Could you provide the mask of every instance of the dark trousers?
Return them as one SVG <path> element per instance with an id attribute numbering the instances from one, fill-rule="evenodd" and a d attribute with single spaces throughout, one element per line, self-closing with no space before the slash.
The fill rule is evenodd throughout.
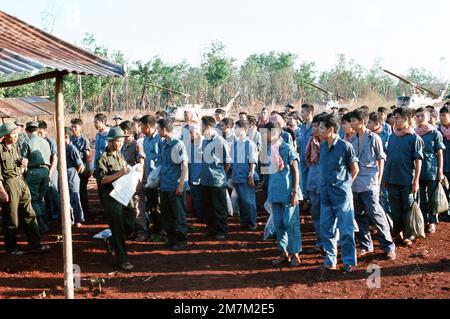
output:
<path id="1" fill-rule="evenodd" d="M 89 180 L 91 175 L 89 170 L 86 169 L 80 176 L 80 197 L 81 203 L 85 216 L 87 216 L 89 211 L 88 190 L 88 186 Z"/>
<path id="2" fill-rule="evenodd" d="M 431 201 L 433 194 L 437 188 L 438 184 L 437 180 L 431 181 L 420 180 L 420 206 L 424 219 L 426 225 L 431 224 L 436 224 L 439 222 L 438 215 L 433 215 L 431 212 Z"/>
<path id="3" fill-rule="evenodd" d="M 208 232 L 212 235 L 226 235 L 228 232 L 227 217 L 228 219 L 227 198 L 227 187 L 212 187 L 202 186 L 202 194 L 203 212 L 205 213 L 206 221 Z"/>
<path id="4" fill-rule="evenodd" d="M 134 233 L 135 227 L 135 212 L 131 203 L 126 207 L 109 196 L 109 192 L 102 192 L 105 211 L 110 229 L 112 233 L 112 243 L 115 253 L 118 265 L 128 262 L 128 258 L 126 248 L 126 241 L 128 237 Z"/>
<path id="5" fill-rule="evenodd" d="M 394 225 L 394 234 L 395 236 L 404 230 L 404 221 L 407 215 L 413 204 L 414 200 L 414 196 L 412 193 L 412 186 L 410 185 L 406 186 L 402 185 L 389 185 L 388 191 L 389 197 L 389 205 L 391 210 L 390 215 Z"/>
<path id="6" fill-rule="evenodd" d="M 191 184 L 190 187 L 190 193 L 192 201 L 192 204 L 194 216 L 199 222 L 204 223 L 205 221 L 205 214 L 203 213 L 202 204 L 202 199 L 201 192 L 202 194 L 202 189 L 200 185 L 195 185 Z"/>
<path id="7" fill-rule="evenodd" d="M 151 230 L 154 234 L 158 234 L 163 230 L 165 230 L 163 228 L 160 209 L 160 202 L 159 189 L 147 189 L 145 190 L 146 196 L 146 207 L 148 212 L 150 212 L 150 217 L 153 225 Z"/>
<path id="8" fill-rule="evenodd" d="M 177 196 L 175 191 L 168 192 L 161 191 L 161 215 L 163 223 L 164 230 L 166 231 L 169 244 L 187 244 L 187 222 L 186 218 L 187 214 L 186 191 L 182 196 Z"/>

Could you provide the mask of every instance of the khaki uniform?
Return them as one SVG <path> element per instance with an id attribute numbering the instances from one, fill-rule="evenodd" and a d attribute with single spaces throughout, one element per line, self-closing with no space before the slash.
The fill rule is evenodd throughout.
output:
<path id="1" fill-rule="evenodd" d="M 26 140 L 21 150 L 23 157 L 28 159 L 28 170 L 26 175 L 26 179 L 32 198 L 32 204 L 38 218 L 39 229 L 42 233 L 48 230 L 47 223 L 47 219 L 44 199 L 49 187 L 50 178 L 49 175 L 50 160 L 51 154 L 50 146 L 46 140 L 37 135 L 33 135 Z"/>
<path id="2" fill-rule="evenodd" d="M 26 234 L 30 249 L 36 249 L 41 246 L 40 237 L 36 215 L 31 203 L 31 195 L 28 187 L 23 178 L 21 169 L 17 164 L 21 159 L 19 153 L 19 149 L 17 145 L 12 145 L 10 149 L 3 143 L 0 146 L 0 180 L 9 196 L 9 203 L 2 203 L 2 207 L 3 221 L 5 233 L 5 244 L 7 252 L 12 252 L 17 249 L 17 237 L 19 222 L 19 218 L 23 223 L 23 227 Z"/>
<path id="3" fill-rule="evenodd" d="M 113 189 L 113 184 L 108 184 L 106 185 L 101 185 L 101 194 L 103 199 L 103 203 L 109 226 L 112 232 L 112 244 L 114 248 L 118 264 L 120 265 L 128 262 L 128 258 L 126 250 L 126 241 L 129 236 L 133 234 L 135 226 L 135 210 L 133 207 L 132 203 L 125 207 L 109 195 Z M 105 176 L 113 175 L 123 169 L 127 164 L 123 156 L 120 152 L 114 154 L 107 148 L 100 158 L 97 165 L 98 179 L 100 183 Z"/>

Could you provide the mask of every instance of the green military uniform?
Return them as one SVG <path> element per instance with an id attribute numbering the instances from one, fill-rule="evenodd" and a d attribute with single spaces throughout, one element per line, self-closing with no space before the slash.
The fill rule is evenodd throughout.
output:
<path id="1" fill-rule="evenodd" d="M 31 249 L 39 249 L 41 246 L 40 237 L 36 215 L 31 203 L 31 195 L 28 187 L 22 177 L 22 170 L 18 163 L 21 159 L 18 146 L 17 144 L 11 145 L 10 149 L 4 142 L 0 144 L 0 179 L 9 197 L 9 201 L 2 204 L 3 223 L 5 234 L 5 242 L 6 250 L 11 253 L 17 251 L 17 237 L 19 222 L 19 218 L 24 223 L 23 227 L 25 231 L 29 245 Z M 8 135 L 15 128 L 9 122 L 0 128 L 0 136 Z"/>
<path id="2" fill-rule="evenodd" d="M 49 173 L 51 152 L 50 147 L 47 141 L 38 135 L 31 135 L 25 142 L 21 150 L 23 157 L 28 159 L 28 169 L 26 175 L 26 181 L 30 190 L 32 200 L 32 204 L 38 218 L 39 229 L 42 233 L 48 231 L 44 197 L 48 190 L 49 186 Z M 37 123 L 27 123 L 27 128 L 37 127 Z"/>
<path id="3" fill-rule="evenodd" d="M 108 223 L 112 232 L 112 244 L 114 248 L 118 264 L 121 265 L 128 262 L 128 258 L 125 244 L 128 237 L 133 234 L 135 226 L 135 211 L 131 203 L 126 207 L 114 199 L 109 195 L 113 189 L 113 184 L 103 184 L 101 187 L 101 192 L 103 199 L 103 203 L 108 220 Z M 100 158 L 97 167 L 99 181 L 101 182 L 105 176 L 113 175 L 123 169 L 127 164 L 123 156 L 119 151 L 115 153 L 112 153 L 108 146 L 107 148 Z M 114 136 L 114 130 L 112 130 L 108 135 Z"/>

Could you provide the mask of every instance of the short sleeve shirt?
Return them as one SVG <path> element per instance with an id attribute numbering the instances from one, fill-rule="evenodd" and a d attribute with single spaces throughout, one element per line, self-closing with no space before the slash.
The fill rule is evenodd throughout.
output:
<path id="1" fill-rule="evenodd" d="M 165 140 L 161 142 L 161 170 L 160 189 L 161 191 L 170 192 L 176 191 L 177 188 L 180 182 L 181 172 L 181 166 L 182 162 L 188 162 L 188 155 L 184 143 L 177 139 L 173 139 L 169 141 Z M 188 186 L 188 182 L 187 178 L 184 182 L 184 190 L 186 190 Z"/>
<path id="2" fill-rule="evenodd" d="M 203 142 L 202 149 L 203 159 L 201 177 L 201 185 L 209 187 L 227 187 L 227 176 L 225 171 L 224 164 L 231 164 L 232 160 L 230 156 L 228 142 L 216 133 L 211 139 L 204 139 Z"/>
<path id="3" fill-rule="evenodd" d="M 421 173 L 420 179 L 426 181 L 433 181 L 437 179 L 438 165 L 437 152 L 446 148 L 443 141 L 443 137 L 441 133 L 437 129 L 433 129 L 433 130 L 422 136 L 421 137 L 424 143 L 423 158 Z"/>

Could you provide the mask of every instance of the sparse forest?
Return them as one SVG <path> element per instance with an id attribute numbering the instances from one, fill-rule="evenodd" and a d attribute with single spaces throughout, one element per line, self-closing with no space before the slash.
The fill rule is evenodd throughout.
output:
<path id="1" fill-rule="evenodd" d="M 308 102 L 317 103 L 328 99 L 324 94 L 310 87 L 308 83 L 313 82 L 346 98 L 349 102 L 369 96 L 374 96 L 383 101 L 393 101 L 398 94 L 410 94 L 410 88 L 404 84 L 397 81 L 383 72 L 381 59 L 375 62 L 371 69 L 367 69 L 342 54 L 338 55 L 335 66 L 327 71 L 319 72 L 314 62 L 308 61 L 301 61 L 301 57 L 289 52 L 275 52 L 252 54 L 239 66 L 232 57 L 227 55 L 225 45 L 220 42 L 213 42 L 203 55 L 201 66 L 193 66 L 184 61 L 174 65 L 167 63 L 157 56 L 148 61 L 128 61 L 122 52 L 109 50 L 97 42 L 93 34 L 86 34 L 80 45 L 85 49 L 123 65 L 127 72 L 127 77 L 111 79 L 71 75 L 67 76 L 64 87 L 67 107 L 74 113 L 89 112 L 106 112 L 125 111 L 134 109 L 142 111 L 155 110 L 175 105 L 181 105 L 186 103 L 203 104 L 205 100 L 218 102 L 224 106 L 239 90 L 241 94 L 237 101 L 237 107 L 242 108 L 260 105 L 271 106 L 291 102 L 299 103 Z M 53 97 L 53 85 L 49 80 L 29 85 L 0 91 L 0 97 L 12 97 L 32 95 Z M 404 76 L 417 84 L 440 91 L 444 86 L 437 77 L 426 70 L 411 68 Z M 191 96 L 189 99 L 177 94 L 166 92 L 150 86 L 150 83 L 187 93 Z"/>

